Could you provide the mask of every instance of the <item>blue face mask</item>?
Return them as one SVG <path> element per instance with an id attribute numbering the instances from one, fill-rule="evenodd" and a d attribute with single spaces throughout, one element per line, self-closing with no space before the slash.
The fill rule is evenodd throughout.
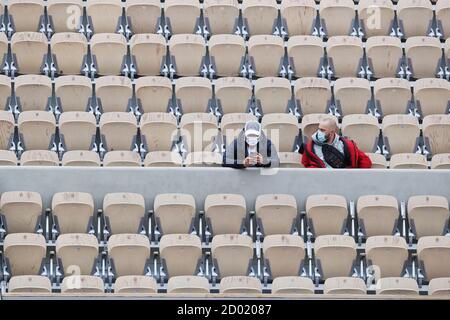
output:
<path id="1" fill-rule="evenodd" d="M 328 140 L 326 134 L 323 132 L 319 130 L 315 133 L 316 138 L 319 143 L 324 143 Z"/>

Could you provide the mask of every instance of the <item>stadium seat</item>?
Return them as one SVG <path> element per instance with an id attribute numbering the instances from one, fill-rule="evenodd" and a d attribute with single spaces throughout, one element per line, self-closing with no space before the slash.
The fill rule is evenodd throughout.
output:
<path id="1" fill-rule="evenodd" d="M 8 259 L 10 269 L 9 272 L 12 276 L 27 275 L 39 275 L 43 262 L 46 256 L 46 242 L 43 235 L 31 233 L 13 233 L 7 235 L 4 239 L 3 249 L 4 247 L 4 257 Z"/>
<path id="2" fill-rule="evenodd" d="M 23 146 L 28 150 L 46 150 L 50 148 L 56 127 L 56 121 L 54 116 L 51 112 L 43 111 L 24 111 L 20 113 L 18 120 L 18 125 L 19 133 L 21 136 L 22 148 Z"/>
<path id="3" fill-rule="evenodd" d="M 208 42 L 210 59 L 210 63 L 212 64 L 216 76 L 221 76 L 230 77 L 239 76 L 245 61 L 246 48 L 244 40 L 240 35 L 221 34 L 219 35 L 213 35 Z"/>
<path id="4" fill-rule="evenodd" d="M 367 289 L 363 279 L 359 278 L 351 277 L 333 277 L 325 280 L 324 287 L 324 294 L 345 294 L 350 295 L 357 294 L 361 294 L 365 295 Z"/>
<path id="5" fill-rule="evenodd" d="M 133 193 L 109 193 L 105 195 L 103 202 L 103 214 L 106 220 L 106 225 L 108 226 L 109 232 L 113 234 L 140 233 L 143 226 L 143 221 L 145 213 L 145 203 L 144 198 L 141 194 Z"/>
<path id="6" fill-rule="evenodd" d="M 23 152 L 21 156 L 20 163 L 21 166 L 59 166 L 59 161 L 58 156 L 55 151 L 43 150 L 29 150 Z"/>
<path id="7" fill-rule="evenodd" d="M 114 273 L 116 277 L 128 275 L 143 275 L 147 261 L 150 257 L 150 241 L 145 235 L 135 234 L 117 234 L 110 237 L 108 241 L 108 257 L 112 260 Z"/>
<path id="8" fill-rule="evenodd" d="M 80 233 L 72 233 L 70 234 L 61 234 L 56 241 L 56 255 L 61 263 L 59 267 L 62 273 L 68 275 L 72 274 L 83 275 L 92 275 L 99 253 L 99 247 L 97 238 L 93 235 Z"/>
<path id="9" fill-rule="evenodd" d="M 7 150 L 9 149 L 11 140 L 14 133 L 14 124 L 15 122 L 14 117 L 12 113 L 7 111 L 0 111 L 0 145 L 0 150 Z"/>
<path id="10" fill-rule="evenodd" d="M 216 117 L 210 113 L 190 113 L 185 115 L 181 118 L 180 125 L 180 135 L 182 136 L 185 149 L 189 152 L 212 151 L 213 142 L 218 134 L 218 130 Z"/>
<path id="11" fill-rule="evenodd" d="M 177 76 L 196 76 L 201 74 L 205 63 L 204 58 L 206 54 L 206 46 L 204 38 L 200 35 L 186 34 L 174 34 L 169 41 L 169 49 L 171 56 L 171 63 L 175 70 Z"/>
<path id="12" fill-rule="evenodd" d="M 261 283 L 259 279 L 255 277 L 245 276 L 230 276 L 222 278 L 220 282 L 220 294 L 243 294 L 247 295 L 260 294 L 262 293 L 262 287 Z"/>
<path id="13" fill-rule="evenodd" d="M 158 31 L 159 27 L 161 14 L 161 4 L 159 0 L 128 0 L 125 4 L 125 14 L 127 18 L 128 25 L 134 34 L 154 34 Z"/>
<path id="14" fill-rule="evenodd" d="M 62 165 L 65 166 L 95 166 L 99 167 L 101 163 L 100 164 L 100 159 L 99 154 L 93 151 L 69 151 L 65 152 L 62 158 Z"/>
<path id="15" fill-rule="evenodd" d="M 412 115 L 396 114 L 398 115 L 387 115 L 383 118 L 382 127 L 382 131 L 384 138 L 388 139 L 389 146 L 389 150 L 391 154 L 403 153 L 410 153 L 415 152 L 416 141 L 420 134 L 420 131 L 418 119 Z"/>
<path id="16" fill-rule="evenodd" d="M 444 79 L 428 78 L 419 79 L 414 82 L 414 96 L 416 105 L 420 105 L 421 115 L 426 116 L 436 114 L 446 114 L 450 110 L 449 106 L 450 94 L 450 86 L 449 82 Z"/>
<path id="17" fill-rule="evenodd" d="M 340 109 L 343 116 L 353 114 L 364 114 L 371 100 L 372 95 L 369 81 L 365 79 L 361 78 L 355 78 L 341 78 L 336 80 L 334 86 L 334 94 L 336 103 Z"/>
<path id="18" fill-rule="evenodd" d="M 211 245 L 211 251 L 215 269 L 220 278 L 223 278 L 231 276 L 245 276 L 249 273 L 253 258 L 253 244 L 252 240 L 249 236 L 236 234 L 226 234 L 222 235 L 218 235 L 214 236 Z"/>
<path id="19" fill-rule="evenodd" d="M 306 277 L 296 277 L 288 276 L 286 277 L 280 277 L 273 279 L 272 286 L 272 294 L 288 295 L 293 294 L 314 294 L 314 285 L 311 279 Z"/>
<path id="20" fill-rule="evenodd" d="M 284 276 L 298 276 L 301 272 L 301 265 L 305 257 L 306 248 L 303 240 L 300 236 L 285 234 L 283 235 L 280 234 L 276 235 L 269 235 L 265 237 L 262 246 L 266 266 L 270 272 L 271 276 L 274 278 Z"/>
<path id="21" fill-rule="evenodd" d="M 21 294 L 36 293 L 51 293 L 52 288 L 50 280 L 48 277 L 35 275 L 23 275 L 11 277 L 8 284 L 8 292 L 11 293 Z"/>
<path id="22" fill-rule="evenodd" d="M 280 162 L 280 167 L 285 168 L 302 168 L 304 167 L 301 162 L 301 154 L 297 152 L 278 152 L 278 154 Z"/>
<path id="23" fill-rule="evenodd" d="M 137 167 L 141 166 L 141 157 L 137 152 L 133 151 L 121 151 L 118 150 L 114 151 L 110 151 L 105 154 L 103 161 L 103 166 L 108 167 Z"/>
<path id="24" fill-rule="evenodd" d="M 228 113 L 245 113 L 250 102 L 252 97 L 252 85 L 250 80 L 244 78 L 238 77 L 224 77 L 216 80 L 215 85 L 215 97 L 220 107 L 223 114 L 222 121 Z"/>
<path id="25" fill-rule="evenodd" d="M 450 130 L 450 115 L 429 115 L 424 118 L 422 125 L 423 135 L 428 141 L 430 145 L 433 154 L 448 153 L 450 152 L 450 139 L 448 139 Z"/>
<path id="26" fill-rule="evenodd" d="M 198 113 L 209 112 L 208 108 L 209 102 L 212 98 L 212 86 L 210 80 L 206 78 L 200 77 L 184 77 L 177 80 L 175 86 L 175 90 L 177 101 L 178 106 L 181 106 L 182 114 L 194 113 Z"/>
<path id="27" fill-rule="evenodd" d="M 17 164 L 17 159 L 16 155 L 14 151 L 4 150 L 0 150 L 0 166 L 16 166 Z"/>
<path id="28" fill-rule="evenodd" d="M 105 33 L 114 33 L 119 29 L 120 19 L 122 15 L 122 7 L 121 0 L 92 0 L 86 3 L 86 13 L 88 18 L 89 24 L 88 30 L 89 29 L 96 34 Z"/>
<path id="29" fill-rule="evenodd" d="M 255 35 L 271 35 L 277 22 L 278 14 L 278 8 L 277 4 L 275 0 L 248 0 L 242 2 L 242 16 L 247 33 L 252 36 Z"/>
<path id="30" fill-rule="evenodd" d="M 93 223 L 94 207 L 94 200 L 91 194 L 83 192 L 58 192 L 53 195 L 51 205 L 54 222 L 57 226 L 59 234 L 83 233 L 87 233 L 90 229 Z"/>
<path id="31" fill-rule="evenodd" d="M 199 261 L 201 260 L 202 256 L 201 242 L 199 236 L 188 234 L 167 234 L 162 236 L 159 247 L 162 261 L 165 271 L 169 278 L 175 276 L 180 276 L 195 275 L 196 272 L 199 266 Z"/>
<path id="32" fill-rule="evenodd" d="M 367 39 L 366 44 L 366 49 L 367 63 L 372 76 L 379 79 L 383 78 L 394 77 L 399 73 L 403 56 L 403 52 L 400 39 L 396 37 L 386 36 L 374 36 Z"/>
<path id="33" fill-rule="evenodd" d="M 205 199 L 204 205 L 205 217 L 209 230 L 212 235 L 225 234 L 236 234 L 241 233 L 243 227 L 246 227 L 247 210 L 244 196 L 237 194 L 210 194 Z"/>
<path id="34" fill-rule="evenodd" d="M 1 32 L 3 33 L 0 33 L 0 61 L 2 68 L 5 66 L 5 62 L 7 62 L 8 56 L 8 39 L 5 33 Z M 3 12 L 3 10 L 0 6 L 0 12 Z"/>
<path id="35" fill-rule="evenodd" d="M 154 151 L 156 152 L 151 152 L 147 153 L 147 154 L 144 161 L 144 166 L 147 167 L 181 167 L 182 165 L 182 158 L 180 154 L 176 152 Z"/>
<path id="36" fill-rule="evenodd" d="M 367 265 L 377 266 L 380 270 L 380 277 L 400 277 L 405 269 L 408 258 L 408 247 L 404 238 L 399 236 L 373 236 L 367 238 L 365 250 L 366 254 Z"/>
<path id="37" fill-rule="evenodd" d="M 394 295 L 411 296 L 409 295 L 415 296 L 419 294 L 419 289 L 416 280 L 411 278 L 397 277 L 388 277 L 386 278 L 382 278 L 378 280 L 376 287 L 376 293 L 382 295 Z"/>
<path id="38" fill-rule="evenodd" d="M 319 7 L 319 13 L 321 21 L 322 28 L 328 37 L 350 35 L 354 31 L 355 13 L 355 6 L 352 0 L 347 0 L 321 0 Z M 338 19 L 335 17 L 339 17 Z"/>
<path id="39" fill-rule="evenodd" d="M 297 118 L 294 115 L 285 113 L 271 113 L 264 116 L 261 122 L 261 126 L 268 139 L 270 139 L 277 151 L 285 152 L 289 152 L 295 150 L 296 146 L 296 141 L 297 137 L 300 133 L 298 122 Z"/>
<path id="40" fill-rule="evenodd" d="M 437 1 L 436 4 L 435 10 L 436 18 L 440 32 L 443 33 L 443 38 L 447 39 L 448 38 L 450 37 L 450 26 L 449 22 L 450 16 L 450 4 L 448 0 L 440 0 L 442 1 Z"/>
<path id="41" fill-rule="evenodd" d="M 93 61 L 91 65 L 91 72 L 93 68 L 97 74 L 101 76 L 106 75 L 118 75 L 122 74 L 123 66 L 125 63 L 127 52 L 127 43 L 126 39 L 123 35 L 111 33 L 98 33 L 93 35 L 90 41 L 91 52 Z"/>
<path id="42" fill-rule="evenodd" d="M 321 38 L 314 36 L 299 36 L 290 37 L 287 43 L 287 52 L 289 60 L 289 64 L 295 77 L 315 77 L 319 75 L 323 63 L 324 49 L 324 44 Z"/>
<path id="43" fill-rule="evenodd" d="M 119 294 L 152 294 L 157 293 L 157 285 L 156 281 L 153 277 L 145 276 L 122 276 L 117 278 L 114 285 L 114 293 Z"/>
<path id="44" fill-rule="evenodd" d="M 302 134 L 309 139 L 313 133 L 317 131 L 319 124 L 322 119 L 331 118 L 338 122 L 337 118 L 333 115 L 321 113 L 311 113 L 313 114 L 308 114 L 303 117 L 302 119 L 301 126 Z"/>
<path id="45" fill-rule="evenodd" d="M 44 8 L 45 4 L 43 0 L 11 0 L 7 2 L 8 8 L 8 13 L 10 17 L 10 22 L 13 26 L 15 32 L 25 32 L 23 31 L 35 32 L 40 30 L 44 28 Z"/>
<path id="46" fill-rule="evenodd" d="M 450 169 L 450 153 L 445 153 L 443 154 L 436 154 L 432 157 L 431 162 L 431 169 Z"/>
<path id="47" fill-rule="evenodd" d="M 130 49 L 133 66 L 137 74 L 143 76 L 156 76 L 160 75 L 162 67 L 165 62 L 167 50 L 166 41 L 162 35 L 150 34 L 138 34 L 133 36 L 130 40 Z"/>
<path id="48" fill-rule="evenodd" d="M 55 79 L 55 94 L 57 99 L 57 103 L 60 112 L 75 111 L 84 111 L 88 110 L 89 99 L 91 98 L 92 94 L 92 85 L 90 79 L 87 77 L 75 75 L 69 76 L 61 76 Z"/>
<path id="49" fill-rule="evenodd" d="M 450 278 L 446 277 L 448 278 L 435 278 L 430 281 L 428 287 L 428 295 L 437 297 L 438 296 L 446 296 L 450 295 Z"/>
<path id="50" fill-rule="evenodd" d="M 50 42 L 52 55 L 52 61 L 57 71 L 57 75 L 68 75 L 87 74 L 88 72 L 87 56 L 88 48 L 88 43 L 86 38 L 83 34 L 77 33 L 58 33 L 53 35 Z"/>
<path id="51" fill-rule="evenodd" d="M 322 279 L 326 279 L 336 277 L 350 277 L 353 273 L 353 267 L 356 263 L 357 254 L 355 241 L 352 237 L 344 235 L 324 235 L 316 237 L 314 244 L 314 249 L 317 269 L 321 275 Z"/>
<path id="52" fill-rule="evenodd" d="M 62 138 L 64 142 L 64 150 L 92 150 L 92 144 L 95 140 L 96 130 L 96 120 L 94 114 L 87 112 L 65 112 L 60 115 L 59 122 L 59 128 L 60 138 Z"/>
<path id="53" fill-rule="evenodd" d="M 237 0 L 205 0 L 203 4 L 204 4 L 203 12 L 208 33 L 213 35 L 220 34 L 234 34 L 238 25 L 239 11 L 239 5 Z"/>
<path id="54" fill-rule="evenodd" d="M 285 31 L 290 38 L 297 35 L 309 35 L 313 33 L 315 25 L 316 17 L 316 11 L 315 2 L 312 0 L 286 0 L 281 2 L 281 9 L 280 7 L 282 21 Z"/>
<path id="55" fill-rule="evenodd" d="M 328 58 L 328 65 L 335 78 L 346 77 L 356 77 L 362 72 L 363 46 L 360 38 L 353 36 L 333 36 L 328 39 L 326 47 Z"/>
<path id="56" fill-rule="evenodd" d="M 172 98 L 172 85 L 170 79 L 163 77 L 141 77 L 135 80 L 135 86 L 136 96 L 141 113 L 158 112 L 167 112 L 170 103 Z"/>
<path id="57" fill-rule="evenodd" d="M 422 273 L 429 281 L 435 278 L 450 277 L 450 270 L 445 266 L 448 266 L 450 262 L 450 237 L 442 236 L 427 236 L 419 238 L 417 245 L 417 253 L 420 266 Z"/>
<path id="58" fill-rule="evenodd" d="M 278 76 L 282 66 L 285 53 L 283 39 L 280 37 L 272 35 L 257 35 L 250 37 L 248 44 L 248 59 L 256 77 L 276 77 Z"/>
<path id="59" fill-rule="evenodd" d="M 13 66 L 19 74 L 41 74 L 47 62 L 46 60 L 48 51 L 47 40 L 46 36 L 42 33 L 34 32 L 16 32 L 11 39 L 11 50 L 13 57 L 14 64 Z"/>
<path id="60" fill-rule="evenodd" d="M 253 114 L 249 113 L 228 113 L 223 115 L 220 126 L 221 126 L 221 133 L 224 138 L 225 145 L 229 145 L 243 130 L 246 122 L 251 121 L 256 121 L 257 119 Z"/>
<path id="61" fill-rule="evenodd" d="M 42 111 L 47 110 L 47 107 L 50 102 L 49 100 L 52 95 L 52 84 L 50 78 L 42 75 L 22 75 L 15 78 L 15 91 L 16 97 L 19 101 L 18 102 L 20 105 L 21 111 L 33 111 L 38 110 Z"/>
<path id="62" fill-rule="evenodd" d="M 294 196 L 287 194 L 266 194 L 257 196 L 255 203 L 255 210 L 258 227 L 263 234 L 267 236 L 269 235 L 284 234 L 291 234 L 295 226 L 297 218 L 297 204 Z"/>
<path id="63" fill-rule="evenodd" d="M 422 0 L 399 0 L 397 4 L 397 14 L 398 20 L 404 35 L 407 38 L 417 36 L 428 36 L 432 22 L 433 18 L 433 10 L 432 5 L 430 1 Z"/>
<path id="64" fill-rule="evenodd" d="M 153 207 L 157 226 L 161 234 L 189 234 L 194 226 L 194 220 L 196 216 L 196 209 L 195 200 L 193 196 L 189 194 L 175 193 L 168 193 L 166 194 L 159 194 L 155 197 Z"/>
<path id="65" fill-rule="evenodd" d="M 100 100 L 101 105 L 103 112 L 123 112 L 128 110 L 129 101 L 132 97 L 132 83 L 130 79 L 126 77 L 120 76 L 104 76 L 96 79 L 96 95 Z"/>
<path id="66" fill-rule="evenodd" d="M 209 293 L 209 286 L 208 279 L 204 277 L 198 276 L 178 276 L 169 278 L 167 285 L 167 293 L 172 294 L 190 294 L 203 293 L 201 294 Z"/>
<path id="67" fill-rule="evenodd" d="M 377 118 L 372 115 L 366 114 L 352 114 L 343 117 L 342 122 L 341 128 L 343 136 L 347 137 L 355 141 L 359 149 L 360 149 L 364 152 L 370 152 L 374 151 L 374 148 L 379 137 L 380 130 Z"/>
<path id="68" fill-rule="evenodd" d="M 428 169 L 428 165 L 426 157 L 425 155 L 414 153 L 399 153 L 397 154 L 393 154 L 390 159 L 390 163 L 389 167 L 392 169 Z"/>
<path id="69" fill-rule="evenodd" d="M 435 77 L 440 71 L 440 63 L 442 55 L 442 48 L 439 39 L 432 37 L 418 36 L 416 37 L 411 37 L 406 40 L 405 47 L 405 53 L 408 65 L 413 78 L 426 78 Z"/>
<path id="70" fill-rule="evenodd" d="M 102 278 L 96 276 L 84 275 L 73 275 L 66 277 L 62 280 L 61 287 L 61 293 L 76 294 L 97 294 L 104 293 L 104 283 Z"/>
<path id="71" fill-rule="evenodd" d="M 380 109 L 383 115 L 399 114 L 403 114 L 407 113 L 409 103 L 412 99 L 412 95 L 409 82 L 405 79 L 389 78 L 384 78 L 375 81 L 374 88 L 374 96 L 377 108 Z"/>
<path id="72" fill-rule="evenodd" d="M 198 21 L 200 16 L 201 8 L 200 3 L 195 0 L 167 0 L 165 2 L 164 11 L 166 19 L 166 24 L 170 25 L 170 30 L 172 34 L 195 34 L 202 30 L 199 28 L 197 28 Z"/>
<path id="73" fill-rule="evenodd" d="M 124 151 L 128 151 L 132 149 L 134 139 L 137 134 L 137 122 L 135 117 L 132 113 L 122 112 L 107 112 L 101 116 L 99 124 L 103 142 L 107 147 L 109 151 L 119 150 Z"/>
<path id="74" fill-rule="evenodd" d="M 205 151 L 200 151 L 196 152 L 192 152 L 187 154 L 184 163 L 186 167 L 218 167 L 222 165 L 222 156 L 219 152 Z"/>
<path id="75" fill-rule="evenodd" d="M 308 220 L 308 225 L 312 232 L 316 237 L 322 235 L 336 235 L 343 234 L 344 228 L 345 228 L 348 214 L 347 207 L 347 202 L 344 196 L 328 194 L 311 195 L 306 200 L 306 212 Z"/>
<path id="76" fill-rule="evenodd" d="M 40 194 L 36 192 L 22 191 L 10 191 L 6 192 L 3 192 L 0 199 L 0 205 L 1 213 L 7 226 L 7 233 L 34 232 L 40 222 L 43 206 Z"/>
<path id="77" fill-rule="evenodd" d="M 11 98 L 11 80 L 8 76 L 2 75 L 0 75 L 0 110 L 5 110 L 8 106 L 9 101 L 7 100 Z M 0 60 L 2 59 L 1 56 L 2 56 L 0 51 Z"/>
<path id="78" fill-rule="evenodd" d="M 173 114 L 169 113 L 157 112 L 152 113 L 147 113 L 142 116 L 140 123 L 140 131 L 143 138 L 144 136 L 147 146 L 148 150 L 153 151 L 169 151 L 171 150 L 174 139 L 177 135 L 177 122 L 176 118 Z"/>
<path id="79" fill-rule="evenodd" d="M 395 25 L 393 25 L 395 16 L 394 10 L 394 6 L 391 1 L 387 0 L 361 0 L 358 3 L 357 11 L 358 9 L 358 16 L 363 35 L 367 38 L 375 36 L 387 36 L 391 34 Z"/>
<path id="80" fill-rule="evenodd" d="M 395 197 L 387 195 L 366 195 L 358 198 L 357 205 L 356 205 L 359 227 L 363 232 L 366 237 L 385 235 L 390 235 L 394 234 L 399 214 L 398 203 Z"/>
<path id="81" fill-rule="evenodd" d="M 316 114 L 323 113 L 328 113 L 329 105 L 330 105 L 332 96 L 330 84 L 328 80 L 322 78 L 307 77 L 296 80 L 294 86 L 294 95 L 298 102 L 302 115 Z"/>
<path id="82" fill-rule="evenodd" d="M 56 33 L 69 32 L 76 32 L 80 28 L 81 20 L 83 16 L 83 0 L 47 0 L 47 12 L 49 20 L 49 24 L 46 28 L 50 27 L 52 31 Z"/>
<path id="83" fill-rule="evenodd" d="M 254 90 L 255 94 L 255 98 L 258 104 L 261 108 L 260 112 L 262 111 L 263 114 L 280 113 L 286 113 L 290 101 L 292 97 L 291 85 L 288 79 L 275 77 L 266 77 L 264 78 L 260 78 L 255 81 L 255 86 Z"/>

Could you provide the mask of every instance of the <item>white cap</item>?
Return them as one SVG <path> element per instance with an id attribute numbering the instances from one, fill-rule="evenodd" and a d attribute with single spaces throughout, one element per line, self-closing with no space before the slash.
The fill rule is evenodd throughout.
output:
<path id="1" fill-rule="evenodd" d="M 247 121 L 244 128 L 245 136 L 251 135 L 255 135 L 259 137 L 260 135 L 261 130 L 261 126 L 259 122 L 255 121 Z"/>

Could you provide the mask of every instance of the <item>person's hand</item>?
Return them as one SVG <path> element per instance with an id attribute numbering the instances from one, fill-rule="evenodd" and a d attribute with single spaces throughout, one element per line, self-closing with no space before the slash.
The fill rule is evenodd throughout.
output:
<path id="1" fill-rule="evenodd" d="M 263 156 L 259 153 L 258 153 L 255 158 L 256 158 L 256 163 L 258 164 L 262 164 L 263 162 Z"/>
<path id="2" fill-rule="evenodd" d="M 244 167 L 248 167 L 254 165 L 256 162 L 254 158 L 254 157 L 249 156 L 245 158 L 244 161 Z"/>

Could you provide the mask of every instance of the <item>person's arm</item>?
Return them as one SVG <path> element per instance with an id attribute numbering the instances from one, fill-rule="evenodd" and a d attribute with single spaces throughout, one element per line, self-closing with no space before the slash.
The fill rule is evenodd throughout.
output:
<path id="1" fill-rule="evenodd" d="M 271 142 L 269 139 L 267 142 L 267 157 L 266 159 L 262 158 L 258 164 L 257 166 L 266 168 L 273 167 L 278 167 L 279 165 L 279 159 L 278 154 L 275 147 Z"/>
<path id="2" fill-rule="evenodd" d="M 372 168 L 372 162 L 370 158 L 362 151 L 355 145 L 355 149 L 357 153 L 357 160 L 358 158 L 357 168 Z"/>
<path id="3" fill-rule="evenodd" d="M 225 151 L 223 154 L 223 159 L 222 166 L 224 167 L 228 167 L 237 169 L 241 169 L 245 168 L 244 164 L 238 164 L 236 147 L 237 149 L 237 141 L 235 140 L 228 146 L 227 146 Z M 232 155 L 232 157 L 229 156 Z"/>

